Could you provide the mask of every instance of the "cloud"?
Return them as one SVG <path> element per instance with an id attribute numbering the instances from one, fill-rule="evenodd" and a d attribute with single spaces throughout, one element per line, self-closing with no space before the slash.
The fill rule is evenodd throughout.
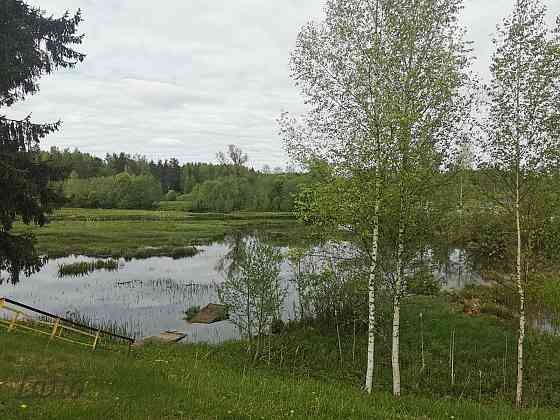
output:
<path id="1" fill-rule="evenodd" d="M 299 28 L 309 20 L 316 20 L 323 15 L 324 0 L 291 0 L 273 1 L 251 0 L 218 1 L 198 0 L 168 0 L 155 3 L 150 0 L 28 0 L 51 14 L 58 15 L 81 8 L 85 20 L 79 29 L 87 35 L 81 48 L 87 55 L 86 60 L 76 70 L 60 71 L 41 80 L 41 93 L 10 109 L 10 115 L 17 117 L 33 113 L 33 119 L 40 121 L 64 120 L 62 130 L 46 139 L 44 146 L 74 147 L 103 156 L 108 152 L 140 153 L 154 159 L 176 157 L 183 161 L 213 161 L 217 152 L 234 142 L 247 151 L 253 164 L 258 167 L 267 164 L 273 167 L 286 164 L 287 158 L 278 135 L 276 120 L 282 109 L 297 113 L 303 110 L 303 101 L 289 76 L 288 66 L 289 54 L 294 47 Z M 475 70 L 486 75 L 492 48 L 490 41 L 496 25 L 512 8 L 512 0 L 467 0 L 462 20 L 469 28 L 468 37 L 473 40 L 478 61 Z M 560 15 L 560 4 L 555 0 L 547 0 L 552 15 Z"/>

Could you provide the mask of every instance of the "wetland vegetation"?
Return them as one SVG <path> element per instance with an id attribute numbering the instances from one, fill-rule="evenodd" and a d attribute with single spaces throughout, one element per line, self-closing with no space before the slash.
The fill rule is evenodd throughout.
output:
<path id="1" fill-rule="evenodd" d="M 119 267 L 119 261 L 112 259 L 107 260 L 97 260 L 90 262 L 78 262 L 66 264 L 60 264 L 58 267 L 58 277 L 69 276 L 83 276 L 98 270 L 116 271 Z"/>
<path id="2" fill-rule="evenodd" d="M 24 333 L 22 329 L 0 330 L 0 414 L 10 418 L 237 418 L 552 419 L 560 416 L 560 264 L 560 171 L 560 19 L 554 28 L 546 22 L 546 8 L 537 0 L 516 0 L 513 15 L 498 26 L 488 83 L 482 88 L 472 71 L 473 56 L 459 22 L 462 0 L 329 0 L 325 20 L 302 27 L 290 62 L 291 74 L 305 98 L 309 112 L 298 119 L 283 113 L 278 120 L 285 148 L 300 169 L 247 168 L 248 155 L 235 144 L 217 154 L 218 163 L 181 163 L 175 157 L 156 161 L 126 153 L 109 153 L 103 158 L 76 150 L 40 150 L 39 140 L 60 128 L 60 123 L 40 124 L 0 116 L 0 294 L 85 324 L 134 337 L 139 345 L 129 354 L 116 346 L 92 353 L 55 340 Z M 86 56 L 79 51 L 81 12 L 56 19 L 20 0 L 8 0 L 9 7 L 0 8 L 0 29 L 14 47 L 0 57 L 0 107 L 7 108 L 38 91 L 38 77 L 58 68 L 75 68 Z M 218 302 L 224 313 L 213 325 L 187 324 L 204 306 Z M 165 347 L 142 341 L 163 332 L 186 332 L 182 344 Z"/>

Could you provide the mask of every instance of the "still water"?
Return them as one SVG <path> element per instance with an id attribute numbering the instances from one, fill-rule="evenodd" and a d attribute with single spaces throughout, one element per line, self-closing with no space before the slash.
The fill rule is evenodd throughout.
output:
<path id="1" fill-rule="evenodd" d="M 119 326 L 126 329 L 126 334 L 138 338 L 156 335 L 167 330 L 177 330 L 187 333 L 186 342 L 219 342 L 240 337 L 232 322 L 226 321 L 209 325 L 188 323 L 183 319 L 185 311 L 192 306 L 201 306 L 218 302 L 216 286 L 224 281 L 224 273 L 219 269 L 220 263 L 231 250 L 232 242 L 224 241 L 200 247 L 201 252 L 192 257 L 176 260 L 164 256 L 132 261 L 119 260 L 119 271 L 96 271 L 85 276 L 58 277 L 59 264 L 93 260 L 83 256 L 74 256 L 51 260 L 37 273 L 13 285 L 6 282 L 0 286 L 0 295 L 61 316 L 82 318 L 100 327 Z M 450 253 L 448 261 L 434 272 L 440 279 L 445 289 L 460 289 L 468 284 L 481 282 L 480 276 L 467 268 L 462 253 L 457 250 Z M 293 318 L 296 298 L 295 293 L 288 280 L 291 274 L 289 264 L 283 263 L 280 276 L 289 291 L 282 315 L 284 319 Z"/>
<path id="2" fill-rule="evenodd" d="M 224 280 L 224 275 L 218 268 L 219 263 L 228 252 L 230 246 L 225 243 L 216 243 L 211 245 L 198 247 L 202 251 L 193 257 L 175 260 L 171 258 L 161 257 L 127 261 L 121 258 L 118 271 L 99 270 L 84 276 L 72 276 L 58 277 L 58 268 L 60 264 L 94 260 L 83 256 L 74 256 L 50 260 L 39 272 L 27 278 L 22 277 L 18 284 L 12 285 L 6 282 L 0 286 L 0 295 L 61 316 L 83 318 L 97 326 L 106 327 L 113 325 L 124 327 L 129 335 L 139 338 L 156 335 L 166 330 L 179 330 L 187 333 L 186 341 L 220 342 L 238 337 L 237 329 L 228 321 L 208 325 L 200 324 L 190 324 L 183 320 L 185 310 L 192 306 L 202 306 L 218 302 L 216 286 Z M 290 291 L 285 305 L 284 316 L 291 317 L 293 305 L 293 295 Z M 284 263 L 281 276 L 286 285 L 289 267 Z"/>

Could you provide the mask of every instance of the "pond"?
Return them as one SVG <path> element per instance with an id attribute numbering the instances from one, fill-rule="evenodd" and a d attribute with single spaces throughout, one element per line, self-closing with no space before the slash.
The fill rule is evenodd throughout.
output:
<path id="1" fill-rule="evenodd" d="M 215 343 L 238 338 L 240 334 L 229 320 L 208 325 L 202 324 L 189 324 L 184 319 L 184 312 L 191 306 L 202 306 L 218 302 L 217 285 L 224 281 L 224 273 L 219 267 L 224 258 L 231 253 L 236 241 L 231 239 L 199 247 L 201 252 L 191 258 L 177 259 L 162 257 L 126 261 L 121 258 L 118 271 L 95 271 L 85 276 L 58 277 L 58 265 L 94 259 L 83 256 L 74 256 L 50 260 L 40 271 L 14 285 L 7 283 L 0 285 L 0 295 L 61 316 L 85 320 L 103 328 L 116 328 L 135 338 L 141 338 L 156 335 L 167 330 L 184 331 L 187 335 L 185 342 L 208 342 Z M 478 283 L 482 280 L 478 274 L 468 269 L 461 252 L 455 250 L 450 253 L 448 262 L 435 272 L 442 281 L 444 289 L 460 289 L 469 284 Z M 288 280 L 292 272 L 286 261 L 281 268 L 281 279 L 288 288 L 288 294 L 282 315 L 284 319 L 292 319 L 295 313 L 296 295 Z"/>
<path id="2" fill-rule="evenodd" d="M 118 327 L 135 339 L 159 334 L 167 329 L 187 332 L 186 341 L 220 342 L 238 337 L 238 332 L 229 321 L 219 322 L 211 325 L 186 323 L 184 313 L 190 306 L 201 306 L 218 302 L 216 286 L 224 280 L 224 275 L 218 268 L 219 264 L 229 251 L 231 246 L 227 241 L 199 247 L 201 252 L 190 258 L 176 259 L 160 257 L 126 261 L 121 258 L 118 271 L 98 270 L 84 276 L 58 276 L 58 269 L 60 264 L 95 260 L 84 256 L 74 256 L 50 260 L 40 271 L 14 285 L 7 283 L 0 285 L 0 295 L 54 314 L 73 319 L 84 320 L 103 328 Z M 293 295 L 290 288 L 283 315 L 288 318 L 293 314 Z M 289 267 L 285 262 L 282 266 L 281 277 L 287 285 Z"/>

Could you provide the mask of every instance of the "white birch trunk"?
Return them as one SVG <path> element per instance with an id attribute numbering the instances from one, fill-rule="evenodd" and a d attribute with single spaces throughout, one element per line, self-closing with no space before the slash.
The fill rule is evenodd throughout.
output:
<path id="1" fill-rule="evenodd" d="M 518 350 L 517 361 L 517 375 L 516 398 L 516 407 L 521 408 L 523 396 L 523 384 L 524 362 L 524 347 L 526 320 L 525 307 L 525 295 L 524 286 L 522 280 L 522 276 L 521 255 L 522 251 L 521 232 L 520 211 L 519 188 L 519 168 L 516 175 L 516 219 L 517 241 L 516 281 L 520 300 L 519 313 L 520 316 L 519 321 Z"/>
<path id="2" fill-rule="evenodd" d="M 393 384 L 393 395 L 397 397 L 401 396 L 400 356 L 400 302 L 402 294 L 403 282 L 403 261 L 402 261 L 404 249 L 404 234 L 403 219 L 404 215 L 402 213 L 403 207 L 401 201 L 401 213 L 399 225 L 398 240 L 398 248 L 396 280 L 393 301 L 393 320 L 392 343 L 392 362 Z"/>
<path id="3" fill-rule="evenodd" d="M 368 290 L 369 288 L 368 309 L 369 307 L 368 329 L 368 339 L 367 364 L 365 384 L 365 388 L 368 393 L 372 392 L 374 366 L 375 343 L 376 311 L 376 278 L 377 270 L 378 248 L 379 224 L 379 218 L 378 218 L 380 203 L 379 197 L 376 198 L 375 206 L 374 227 L 373 231 L 371 249 L 371 255 Z M 379 190 L 375 193 L 379 194 Z"/>

